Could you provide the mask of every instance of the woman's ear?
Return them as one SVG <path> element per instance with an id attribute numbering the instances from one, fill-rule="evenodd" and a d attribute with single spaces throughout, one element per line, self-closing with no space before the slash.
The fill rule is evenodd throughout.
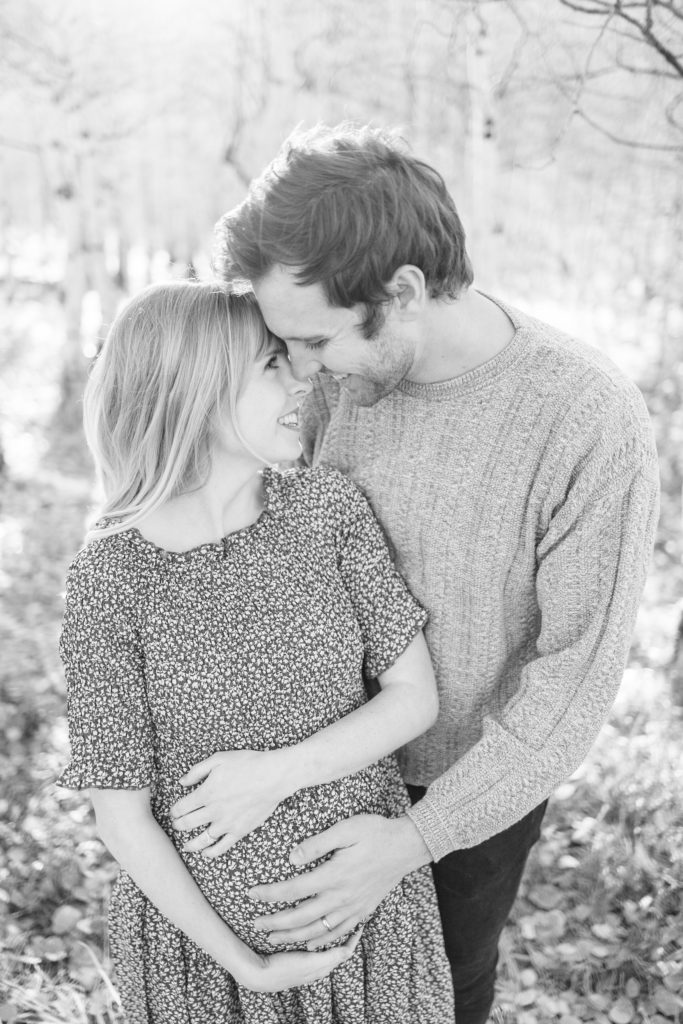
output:
<path id="1" fill-rule="evenodd" d="M 423 272 L 416 266 L 408 264 L 402 266 L 397 269 L 388 283 L 388 288 L 395 297 L 396 309 L 398 315 L 403 318 L 411 319 L 418 315 L 423 309 L 427 299 L 427 290 Z"/>

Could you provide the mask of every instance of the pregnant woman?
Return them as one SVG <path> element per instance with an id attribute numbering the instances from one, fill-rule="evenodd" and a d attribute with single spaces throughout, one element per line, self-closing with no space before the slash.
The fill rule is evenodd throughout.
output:
<path id="1" fill-rule="evenodd" d="M 451 985 L 429 868 L 420 869 L 399 882 L 360 931 L 349 935 L 343 921 L 320 920 L 330 939 L 328 948 L 275 947 L 252 924 L 265 908 L 250 897 L 253 887 L 298 873 L 289 856 L 299 842 L 358 812 L 399 817 L 410 804 L 391 751 L 431 726 L 438 709 L 433 677 L 421 629 L 425 616 L 393 568 L 380 530 L 363 496 L 335 470 L 273 469 L 298 457 L 297 406 L 307 387 L 293 379 L 282 343 L 269 336 L 252 295 L 213 284 L 177 283 L 152 287 L 130 302 L 117 319 L 93 370 L 85 395 L 85 427 L 104 493 L 103 512 L 69 571 L 61 649 L 66 671 L 72 757 L 60 784 L 89 790 L 101 837 L 122 867 L 110 905 L 110 937 L 116 977 L 129 1024 L 362 1024 L 442 1024 L 453 1017 Z M 172 809 L 183 796 L 189 767 L 221 750 L 241 751 L 281 774 L 272 812 L 261 825 L 213 850 L 200 821 L 189 836 L 174 829 Z M 379 679 L 380 693 L 367 702 L 362 669 Z"/>

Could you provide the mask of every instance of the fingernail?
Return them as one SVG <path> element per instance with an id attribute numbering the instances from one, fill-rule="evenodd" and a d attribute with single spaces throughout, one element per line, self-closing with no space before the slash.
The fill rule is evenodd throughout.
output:
<path id="1" fill-rule="evenodd" d="M 302 859 L 303 860 L 301 851 L 299 848 L 295 848 L 290 854 L 290 863 L 295 864 L 302 863 Z"/>

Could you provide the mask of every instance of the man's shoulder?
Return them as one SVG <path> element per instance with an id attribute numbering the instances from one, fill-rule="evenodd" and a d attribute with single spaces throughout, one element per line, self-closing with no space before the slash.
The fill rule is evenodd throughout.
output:
<path id="1" fill-rule="evenodd" d="M 571 383 L 575 386 L 602 390 L 606 392 L 619 391 L 635 396 L 640 394 L 637 387 L 617 365 L 603 351 L 573 335 L 541 319 L 494 299 L 508 315 L 524 340 L 522 365 L 535 368 L 534 376 L 541 386 L 562 389 Z"/>
<path id="2" fill-rule="evenodd" d="M 526 383 L 533 402 L 547 410 L 553 422 L 553 433 L 566 437 L 569 450 L 586 442 L 595 443 L 599 438 L 604 445 L 634 444 L 640 447 L 645 457 L 651 462 L 654 451 L 652 426 L 645 401 L 638 387 L 605 353 L 575 337 L 537 318 L 501 304 L 520 331 L 524 331 L 525 343 L 517 372 Z"/>

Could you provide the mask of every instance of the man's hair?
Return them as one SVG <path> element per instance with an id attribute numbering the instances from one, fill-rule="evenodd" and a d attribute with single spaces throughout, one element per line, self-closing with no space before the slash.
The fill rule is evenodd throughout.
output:
<path id="1" fill-rule="evenodd" d="M 321 126 L 289 136 L 277 157 L 251 185 L 246 199 L 217 223 L 216 270 L 227 280 L 238 278 L 256 281 L 277 265 L 295 268 L 295 280 L 303 286 L 320 282 L 331 305 L 349 308 L 358 303 L 366 304 L 366 315 L 362 327 L 365 337 L 373 337 L 384 319 L 382 305 L 393 297 L 386 284 L 403 263 L 422 269 L 430 297 L 456 297 L 474 280 L 465 245 L 465 233 L 453 201 L 439 172 L 407 152 L 400 139 L 387 131 L 344 123 L 335 127 Z"/>

